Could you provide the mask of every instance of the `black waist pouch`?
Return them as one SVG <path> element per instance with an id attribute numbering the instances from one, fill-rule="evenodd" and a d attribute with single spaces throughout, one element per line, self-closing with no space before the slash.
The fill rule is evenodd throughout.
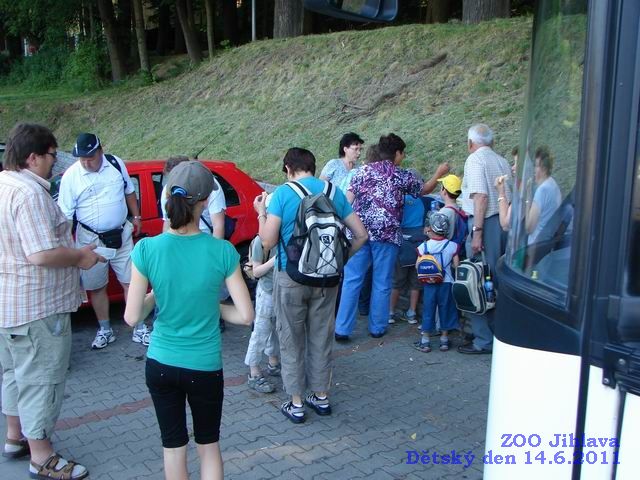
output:
<path id="1" fill-rule="evenodd" d="M 110 248 L 117 249 L 121 248 L 122 244 L 122 237 L 123 229 L 124 228 L 121 227 L 111 230 L 98 234 L 99 239 L 104 243 L 105 247 Z"/>

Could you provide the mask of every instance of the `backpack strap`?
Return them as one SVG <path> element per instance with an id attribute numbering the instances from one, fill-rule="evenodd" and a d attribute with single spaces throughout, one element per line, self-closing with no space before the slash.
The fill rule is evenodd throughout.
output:
<path id="1" fill-rule="evenodd" d="M 290 181 L 285 184 L 288 186 L 298 195 L 300 199 L 302 199 L 307 196 L 312 194 L 299 182 L 295 181 Z"/>
<path id="2" fill-rule="evenodd" d="M 331 182 L 325 181 L 325 184 L 323 188 L 323 193 L 332 201 L 333 201 L 335 194 L 336 189 L 334 185 Z"/>
<path id="3" fill-rule="evenodd" d="M 453 210 L 456 214 L 464 220 L 466 221 L 468 219 L 468 215 L 462 210 L 456 207 L 449 205 L 445 205 L 444 209 L 445 208 L 449 208 Z"/>
<path id="4" fill-rule="evenodd" d="M 200 219 L 207 227 L 211 233 L 213 233 L 213 229 L 211 224 L 208 223 L 204 216 L 205 215 L 201 215 Z"/>
<path id="5" fill-rule="evenodd" d="M 105 157 L 108 162 L 115 168 L 116 168 L 123 178 L 124 188 L 126 191 L 127 184 L 121 167 L 120 164 L 115 157 L 111 154 L 104 154 Z"/>

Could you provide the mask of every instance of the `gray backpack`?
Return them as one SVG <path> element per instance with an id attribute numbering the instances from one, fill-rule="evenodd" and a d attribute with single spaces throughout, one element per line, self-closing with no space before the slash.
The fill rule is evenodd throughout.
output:
<path id="1" fill-rule="evenodd" d="M 286 267 L 287 274 L 296 282 L 305 285 L 317 287 L 333 287 L 339 285 L 348 256 L 350 244 L 344 232 L 344 225 L 335 208 L 333 201 L 336 187 L 326 181 L 322 193 L 312 194 L 299 182 L 292 181 L 286 183 L 301 199 L 296 216 L 293 233 L 285 249 L 287 258 Z"/>

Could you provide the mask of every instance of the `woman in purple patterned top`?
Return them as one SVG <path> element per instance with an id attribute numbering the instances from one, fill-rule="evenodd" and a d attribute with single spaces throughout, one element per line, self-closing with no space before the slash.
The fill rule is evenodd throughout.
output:
<path id="1" fill-rule="evenodd" d="M 379 338 L 385 334 L 388 324 L 388 313 L 394 268 L 398 251 L 402 241 L 401 222 L 403 210 L 403 199 L 405 194 L 416 196 L 427 194 L 434 190 L 438 179 L 447 173 L 450 167 L 446 164 L 441 164 L 431 179 L 424 183 L 414 173 L 399 167 L 405 157 L 406 143 L 398 136 L 392 133 L 381 137 L 377 146 L 379 157 L 367 151 L 367 163 L 359 169 L 352 179 L 347 190 L 347 197 L 369 233 L 369 240 L 346 264 L 339 308 L 336 320 L 335 338 L 339 341 L 347 341 L 355 326 L 358 298 L 368 266 L 373 264 L 373 278 L 369 314 L 369 331 L 372 337 Z"/>

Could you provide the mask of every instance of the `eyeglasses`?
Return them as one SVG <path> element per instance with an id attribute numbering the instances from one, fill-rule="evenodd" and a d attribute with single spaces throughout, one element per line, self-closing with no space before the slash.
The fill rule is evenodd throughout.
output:
<path id="1" fill-rule="evenodd" d="M 57 160 L 57 152 L 45 152 L 44 155 L 50 155 L 55 159 L 53 160 Z"/>

